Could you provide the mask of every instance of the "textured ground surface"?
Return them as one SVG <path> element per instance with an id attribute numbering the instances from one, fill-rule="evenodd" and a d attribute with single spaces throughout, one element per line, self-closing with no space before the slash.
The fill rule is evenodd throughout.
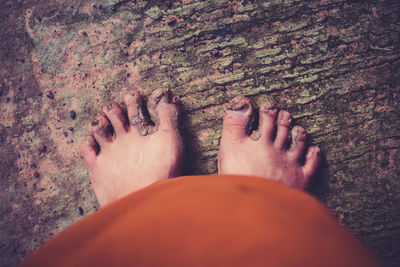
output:
<path id="1" fill-rule="evenodd" d="M 224 104 L 236 95 L 248 95 L 257 106 L 265 97 L 272 98 L 294 114 L 295 121 L 309 132 L 312 144 L 319 145 L 324 153 L 323 167 L 311 192 L 326 204 L 344 224 L 375 252 L 380 260 L 390 266 L 398 266 L 400 262 L 400 182 L 399 178 L 400 146 L 399 134 L 400 70 L 400 1 L 344 1 L 340 0 L 308 1 L 295 0 L 245 1 L 212 0 L 206 1 L 124 1 L 113 0 L 89 1 L 1 0 L 0 19 L 0 175 L 0 266 L 13 266 L 56 233 L 95 210 L 98 206 L 90 187 L 88 175 L 77 150 L 77 140 L 89 129 L 89 122 L 107 101 L 117 99 L 129 88 L 138 88 L 145 96 L 159 86 L 168 87 L 180 97 L 183 109 L 183 133 L 187 141 L 186 173 L 206 174 L 216 172 L 216 160 Z"/>

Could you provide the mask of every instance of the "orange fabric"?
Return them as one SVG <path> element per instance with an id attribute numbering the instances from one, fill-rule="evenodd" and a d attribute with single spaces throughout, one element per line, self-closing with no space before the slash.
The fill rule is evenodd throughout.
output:
<path id="1" fill-rule="evenodd" d="M 23 266 L 377 266 L 376 260 L 360 244 L 356 239 L 337 223 L 324 206 L 307 194 L 266 179 L 241 176 L 192 176 L 161 181 L 105 207 L 66 230 L 37 251 L 34 255 L 24 262 Z"/>

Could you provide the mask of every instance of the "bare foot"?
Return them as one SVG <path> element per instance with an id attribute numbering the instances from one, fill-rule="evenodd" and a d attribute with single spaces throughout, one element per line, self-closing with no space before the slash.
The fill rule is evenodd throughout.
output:
<path id="1" fill-rule="evenodd" d="M 89 135 L 83 138 L 81 145 L 81 153 L 87 165 L 94 190 L 100 205 L 102 206 L 140 189 L 156 181 L 178 176 L 180 172 L 180 160 L 182 156 L 182 147 L 181 138 L 177 127 L 178 107 L 173 102 L 169 91 L 160 89 L 153 92 L 148 101 L 148 110 L 154 123 L 153 126 L 143 113 L 141 98 L 139 92 L 132 92 L 123 97 L 127 108 L 128 118 L 118 104 L 112 102 L 103 108 L 104 115 L 99 115 L 92 121 L 92 130 L 93 136 Z"/>
<path id="2" fill-rule="evenodd" d="M 242 97 L 236 97 L 230 101 L 227 107 L 223 124 L 223 131 L 220 145 L 218 165 L 219 174 L 230 174 L 251 175 L 273 179 L 294 188 L 305 189 L 316 170 L 320 159 L 318 147 L 310 147 L 307 152 L 304 165 L 301 160 L 305 150 L 306 132 L 302 127 L 296 126 L 291 129 L 291 142 L 288 147 L 289 137 L 289 129 L 292 118 L 289 112 L 283 110 L 279 112 L 273 103 L 266 102 L 261 105 L 259 114 L 260 122 L 258 131 L 249 136 L 249 127 L 253 112 L 253 108 L 249 99 Z M 276 124 L 277 124 L 276 137 L 274 137 Z"/>

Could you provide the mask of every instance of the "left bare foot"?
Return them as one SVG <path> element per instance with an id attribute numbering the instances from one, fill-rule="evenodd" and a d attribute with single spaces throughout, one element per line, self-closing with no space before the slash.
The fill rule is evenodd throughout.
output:
<path id="1" fill-rule="evenodd" d="M 178 176 L 180 172 L 183 147 L 178 129 L 178 107 L 173 102 L 169 91 L 159 89 L 153 92 L 148 101 L 148 110 L 155 125 L 150 125 L 143 113 L 139 92 L 132 92 L 123 97 L 127 108 L 128 118 L 119 105 L 114 102 L 109 103 L 103 110 L 105 116 L 99 115 L 92 121 L 92 129 L 93 135 L 86 136 L 81 143 L 81 153 L 88 167 L 91 181 L 99 204 L 103 206 L 124 196 L 141 189 L 156 181 Z"/>
<path id="2" fill-rule="evenodd" d="M 248 135 L 250 122 L 253 115 L 253 108 L 249 99 L 241 96 L 231 100 L 226 111 L 223 123 L 223 131 L 220 146 L 218 164 L 218 168 L 219 174 L 227 174 L 250 175 L 262 177 L 274 180 L 294 188 L 304 190 L 317 169 L 320 159 L 318 147 L 310 147 L 307 152 L 305 162 L 302 162 L 302 157 L 305 151 L 306 132 L 301 126 L 296 126 L 291 129 L 291 142 L 288 147 L 289 137 L 289 132 L 292 119 L 291 114 L 287 111 L 283 110 L 278 113 L 278 110 L 273 103 L 266 102 L 261 105 L 259 117 L 260 119 L 259 131 L 254 133 L 257 138 L 252 138 Z M 277 128 L 275 138 L 274 136 L 275 126 Z"/>

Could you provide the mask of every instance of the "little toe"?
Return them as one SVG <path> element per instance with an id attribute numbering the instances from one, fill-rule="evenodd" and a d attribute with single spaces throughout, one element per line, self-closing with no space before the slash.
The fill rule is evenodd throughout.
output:
<path id="1" fill-rule="evenodd" d="M 237 96 L 230 101 L 225 109 L 225 113 L 223 123 L 222 140 L 241 140 L 248 137 L 249 131 L 249 125 L 250 125 L 253 113 L 253 108 L 251 102 L 247 97 Z"/>
<path id="2" fill-rule="evenodd" d="M 124 101 L 127 108 L 128 119 L 133 133 L 137 133 L 143 136 L 147 135 L 147 134 L 149 130 L 149 125 L 148 121 L 144 115 L 142 107 L 142 103 L 140 93 L 136 91 L 132 91 L 127 93 L 124 97 Z"/>
<path id="3" fill-rule="evenodd" d="M 303 168 L 303 172 L 306 179 L 310 179 L 316 172 L 321 158 L 320 157 L 320 150 L 318 147 L 314 146 L 309 148 L 306 156 L 306 160 L 304 165 Z"/>
<path id="4" fill-rule="evenodd" d="M 92 121 L 92 129 L 93 135 L 96 141 L 99 145 L 101 150 L 103 146 L 112 141 L 114 132 L 112 127 L 108 120 L 103 116 L 99 115 Z"/>
<path id="5" fill-rule="evenodd" d="M 109 103 L 103 108 L 103 111 L 106 116 L 110 122 L 116 134 L 116 136 L 126 133 L 127 129 L 128 123 L 127 119 L 123 111 L 119 105 L 113 101 Z"/>
<path id="6" fill-rule="evenodd" d="M 295 126 L 291 131 L 291 144 L 289 149 L 289 153 L 291 157 L 295 160 L 299 160 L 303 154 L 304 153 L 305 143 L 307 138 L 306 133 L 306 132 L 303 128 L 299 126 Z"/>
<path id="7" fill-rule="evenodd" d="M 174 103 L 177 102 L 177 98 L 174 98 L 171 91 L 168 89 L 158 89 L 153 91 L 149 98 L 148 105 L 148 110 L 154 123 L 155 123 L 155 127 L 158 131 L 167 132 L 172 131 L 170 130 L 176 131 L 178 128 L 178 123 L 179 107 Z"/>
<path id="8" fill-rule="evenodd" d="M 270 143 L 273 141 L 273 136 L 275 127 L 275 123 L 277 112 L 278 114 L 277 108 L 274 102 L 267 101 L 262 104 L 260 108 L 260 124 L 259 128 L 261 132 L 262 140 L 264 140 Z"/>
<path id="9" fill-rule="evenodd" d="M 80 144 L 80 150 L 81 154 L 87 165 L 89 169 L 89 170 L 93 168 L 95 163 L 97 154 L 99 150 L 99 149 L 98 145 L 94 139 L 91 135 L 86 135 L 81 139 Z"/>
<path id="10" fill-rule="evenodd" d="M 288 111 L 284 110 L 283 110 L 279 112 L 278 117 L 278 127 L 276 136 L 274 144 L 275 143 L 276 148 L 282 149 L 286 147 L 288 140 L 289 127 L 290 127 L 292 119 L 291 115 Z"/>

